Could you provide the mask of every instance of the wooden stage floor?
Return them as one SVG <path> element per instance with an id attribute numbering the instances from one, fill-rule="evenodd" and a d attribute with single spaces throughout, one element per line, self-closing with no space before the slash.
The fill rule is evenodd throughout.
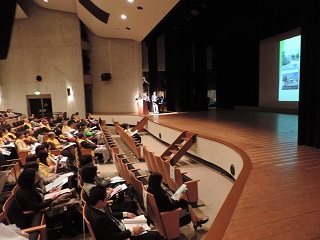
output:
<path id="1" fill-rule="evenodd" d="M 220 138 L 237 146 L 245 151 L 252 160 L 252 168 L 249 177 L 224 235 L 223 239 L 274 239 L 294 239 L 320 239 L 320 149 L 297 145 L 298 121 L 298 116 L 294 114 L 288 114 L 239 110 L 211 109 L 207 111 L 171 114 L 147 115 L 156 122 L 183 130 L 187 130 L 203 136 Z"/>

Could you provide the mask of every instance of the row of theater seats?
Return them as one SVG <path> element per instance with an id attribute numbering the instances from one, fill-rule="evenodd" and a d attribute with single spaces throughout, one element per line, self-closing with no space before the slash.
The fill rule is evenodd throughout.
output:
<path id="1" fill-rule="evenodd" d="M 146 187 L 148 183 L 148 175 L 142 174 L 138 171 L 141 169 L 134 167 L 135 162 L 131 162 L 124 156 L 117 151 L 115 152 L 111 149 L 111 153 L 113 154 L 116 167 L 119 175 L 125 179 L 127 184 L 132 184 L 135 190 L 137 196 L 137 200 L 141 208 L 153 223 L 158 231 L 167 239 L 179 239 L 180 233 L 179 217 L 182 210 L 181 207 L 172 211 L 163 212 L 159 212 L 153 195 L 146 191 Z M 170 165 L 170 160 L 165 160 L 158 156 L 154 155 L 154 153 L 148 150 L 146 146 L 140 145 L 143 151 L 141 155 L 146 163 L 149 173 L 154 172 L 160 172 L 163 176 L 163 184 L 169 188 L 174 193 L 182 184 L 186 184 L 188 189 L 184 198 L 190 202 L 192 206 L 196 207 L 198 199 L 198 186 L 197 184 L 199 180 L 193 180 L 186 176 L 186 172 L 182 173 L 178 167 Z M 117 122 L 115 126 L 118 130 L 119 136 L 124 131 Z M 174 180 L 170 178 L 170 168 L 174 168 Z M 127 138 L 128 134 L 124 133 L 122 137 Z M 132 147 L 136 147 L 132 143 Z M 125 142 L 123 138 L 121 139 Z"/>
<path id="2" fill-rule="evenodd" d="M 193 207 L 198 207 L 198 182 L 201 180 L 194 180 L 187 176 L 187 172 L 182 172 L 176 165 L 172 167 L 171 161 L 162 159 L 161 157 L 154 154 L 154 152 L 149 151 L 146 146 L 143 149 L 144 157 L 147 167 L 150 172 L 159 172 L 163 176 L 162 181 L 163 184 L 168 187 L 171 191 L 175 192 L 182 184 L 186 184 L 188 189 L 184 196 L 185 200 L 189 201 Z M 175 174 L 170 174 L 173 172 Z"/>
<path id="3" fill-rule="evenodd" d="M 6 225 L 10 224 L 14 224 L 20 228 L 20 229 L 29 234 L 29 240 L 46 240 L 48 239 L 46 223 L 45 216 L 45 211 L 49 209 L 45 209 L 42 211 L 37 212 L 29 211 L 23 211 L 15 199 L 15 193 L 19 185 L 16 185 L 11 192 L 10 196 L 8 197 L 3 206 L 2 209 L 3 210 L 0 215 L 0 222 Z"/>
<path id="4" fill-rule="evenodd" d="M 2 199 L 3 203 L 1 207 L 0 222 L 6 224 L 16 224 L 19 228 L 23 230 L 29 234 L 29 239 L 34 240 L 40 240 L 38 239 L 47 240 L 48 238 L 47 229 L 45 217 L 45 213 L 48 209 L 43 210 L 38 212 L 28 211 L 23 211 L 17 203 L 15 199 L 15 193 L 18 187 L 19 187 L 16 182 L 22 170 L 20 167 L 21 158 L 17 159 L 7 160 L 12 164 L 8 165 L 2 165 L 1 170 L 6 167 L 7 169 L 0 172 L 0 191 L 2 186 L 2 174 L 5 173 L 9 175 L 10 179 L 15 179 L 9 183 L 12 185 L 10 190 L 8 189 L 4 192 L 2 192 L 5 198 Z M 75 150 L 76 162 L 76 167 L 79 167 L 79 159 L 80 155 L 79 150 L 76 146 Z M 60 150 L 51 150 L 51 153 L 55 155 L 59 155 L 61 154 Z"/>
<path id="5" fill-rule="evenodd" d="M 20 121 L 12 122 L 12 127 L 18 127 L 23 125 L 24 124 L 24 120 L 18 120 Z"/>
<path id="6" fill-rule="evenodd" d="M 19 177 L 21 172 L 20 163 L 20 159 L 13 159 L 9 160 L 6 160 L 8 164 L 2 165 L 1 164 L 0 171 L 0 209 L 2 212 L 2 207 L 7 198 L 10 196 L 12 189 L 16 186 L 18 177 Z"/>
<path id="7" fill-rule="evenodd" d="M 148 219 L 152 222 L 159 233 L 167 239 L 180 239 L 180 230 L 179 219 L 182 209 L 180 208 L 170 211 L 163 212 L 159 212 L 155 199 L 153 195 L 147 192 L 146 187 L 148 183 L 148 175 L 141 175 L 138 168 L 134 168 L 134 163 L 129 161 L 120 154 L 115 154 L 115 162 L 117 170 L 120 176 L 126 180 L 126 184 L 132 184 L 135 190 L 137 200 L 141 208 L 144 212 Z"/>
<path id="8" fill-rule="evenodd" d="M 132 152 L 138 159 L 142 159 L 143 158 L 141 152 L 143 146 L 142 145 L 142 144 L 133 137 L 128 135 L 120 125 L 118 122 L 114 122 L 115 129 L 117 133 Z"/>
<path id="9" fill-rule="evenodd" d="M 99 125 L 100 130 L 103 132 L 103 136 L 114 162 L 119 175 L 124 178 L 127 184 L 132 184 L 135 190 L 137 196 L 137 200 L 141 208 L 150 221 L 154 224 L 155 228 L 167 239 L 179 239 L 180 233 L 179 217 L 182 210 L 181 208 L 166 212 L 159 212 L 153 195 L 146 191 L 146 187 L 148 183 L 148 174 L 141 174 L 140 169 L 134 167 L 135 162 L 130 162 L 124 155 L 119 153 L 119 148 L 112 137 L 110 131 L 106 125 Z M 188 189 L 187 193 L 184 197 L 192 204 L 197 205 L 198 197 L 198 191 L 197 182 L 200 180 L 192 180 L 185 175 L 187 173 L 181 173 L 180 169 L 175 166 L 170 166 L 170 161 L 166 161 L 155 155 L 145 147 L 141 146 L 143 150 L 143 156 L 149 172 L 160 172 L 163 176 L 163 183 L 173 192 L 177 190 L 183 183 L 187 185 Z M 84 220 L 91 236 L 95 237 L 90 224 L 85 217 L 86 203 L 83 192 L 81 191 L 80 196 L 82 197 L 83 207 L 83 212 Z M 170 177 L 170 168 L 174 168 L 174 181 Z"/>

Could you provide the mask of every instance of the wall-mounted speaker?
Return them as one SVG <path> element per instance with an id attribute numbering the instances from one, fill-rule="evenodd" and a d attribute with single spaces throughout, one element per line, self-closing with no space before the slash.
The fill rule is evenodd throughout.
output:
<path id="1" fill-rule="evenodd" d="M 111 79 L 111 73 L 102 73 L 101 75 L 101 79 L 102 81 L 106 81 Z"/>

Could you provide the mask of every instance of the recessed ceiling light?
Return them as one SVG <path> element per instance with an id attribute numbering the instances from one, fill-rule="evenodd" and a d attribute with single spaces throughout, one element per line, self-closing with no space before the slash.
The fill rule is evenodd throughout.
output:
<path id="1" fill-rule="evenodd" d="M 44 2 L 48 2 L 48 0 L 44 0 Z"/>
<path id="2" fill-rule="evenodd" d="M 126 19 L 126 15 L 121 15 L 121 17 L 122 19 Z"/>
<path id="3" fill-rule="evenodd" d="M 128 0 L 128 2 L 133 2 L 133 0 Z"/>

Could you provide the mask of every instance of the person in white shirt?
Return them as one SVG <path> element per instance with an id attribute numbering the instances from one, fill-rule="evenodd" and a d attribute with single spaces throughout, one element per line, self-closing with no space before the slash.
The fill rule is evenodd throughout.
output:
<path id="1" fill-rule="evenodd" d="M 154 91 L 151 99 L 153 104 L 153 112 L 155 113 L 159 113 L 158 105 L 157 100 L 158 102 L 158 96 L 157 96 L 155 91 Z"/>

